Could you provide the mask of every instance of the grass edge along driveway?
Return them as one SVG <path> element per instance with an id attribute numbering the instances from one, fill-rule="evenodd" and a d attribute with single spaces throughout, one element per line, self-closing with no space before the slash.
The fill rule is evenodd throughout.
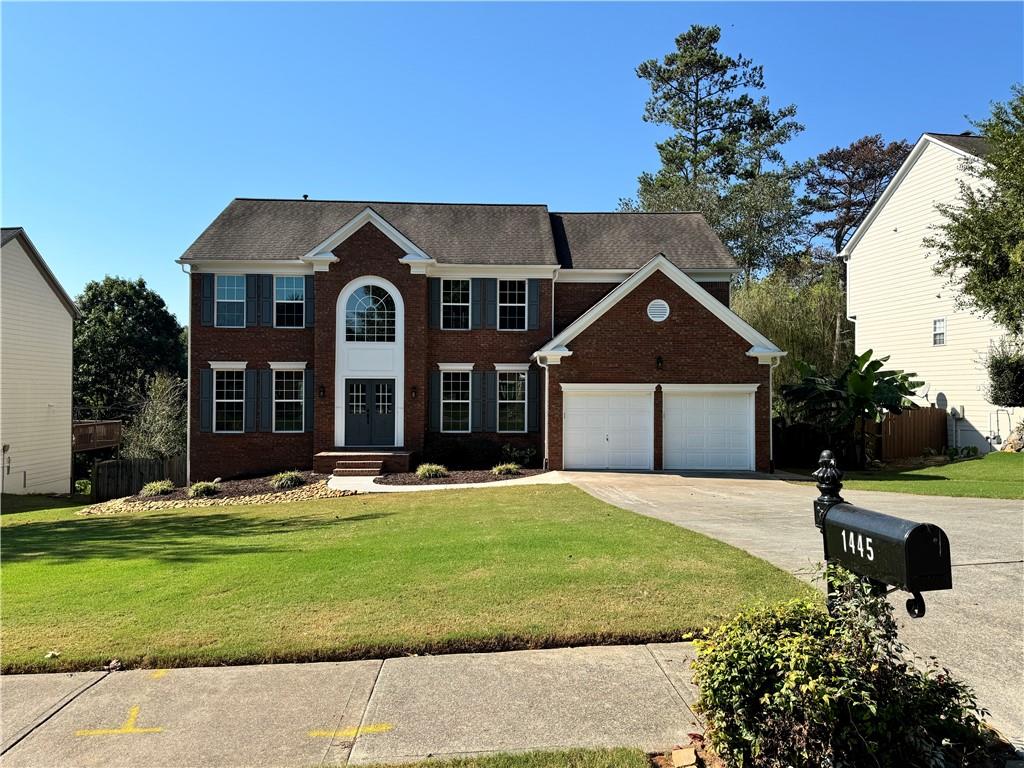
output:
<path id="1" fill-rule="evenodd" d="M 957 461 L 942 465 L 903 470 L 863 471 L 845 471 L 844 488 L 850 489 L 939 496 L 974 498 L 991 498 L 1017 500 L 1024 499 L 1024 453 L 993 452 L 979 458 Z M 809 476 L 806 481 L 794 482 L 809 482 L 813 480 Z"/>
<path id="2" fill-rule="evenodd" d="M 8 672 L 93 669 L 116 657 L 126 665 L 154 667 L 375 658 L 397 655 L 685 639 L 751 605 L 807 594 L 810 588 L 760 559 L 708 537 L 608 505 L 569 485 L 372 495 L 252 507 L 216 507 L 89 517 L 74 515 L 74 506 L 2 515 L 2 670 Z"/>

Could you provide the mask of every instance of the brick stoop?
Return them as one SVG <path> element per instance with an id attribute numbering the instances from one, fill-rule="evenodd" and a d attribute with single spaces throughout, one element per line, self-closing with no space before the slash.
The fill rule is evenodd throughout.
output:
<path id="1" fill-rule="evenodd" d="M 314 471 L 324 474 L 333 474 L 337 476 L 375 476 L 383 472 L 392 473 L 409 472 L 411 452 L 399 449 L 388 451 L 362 450 L 340 448 L 318 453 L 314 456 Z"/>

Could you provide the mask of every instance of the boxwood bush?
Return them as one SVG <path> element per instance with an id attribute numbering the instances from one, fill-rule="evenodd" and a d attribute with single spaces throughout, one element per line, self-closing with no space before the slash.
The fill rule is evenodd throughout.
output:
<path id="1" fill-rule="evenodd" d="M 747 611 L 696 643 L 695 682 L 700 686 L 699 710 L 706 719 L 708 741 L 728 766 L 783 768 L 789 766 L 908 768 L 939 766 L 996 766 L 997 740 L 981 725 L 983 714 L 971 690 L 933 662 L 913 664 L 904 645 L 898 640 L 892 605 L 847 573 L 834 571 L 838 592 L 835 617 L 829 615 L 818 602 L 803 600 Z"/>
<path id="2" fill-rule="evenodd" d="M 271 487 L 277 490 L 284 490 L 302 486 L 307 482 L 305 478 L 299 471 L 285 471 L 272 476 L 268 482 Z"/>
<path id="3" fill-rule="evenodd" d="M 422 463 L 417 468 L 415 473 L 420 479 L 438 478 L 447 477 L 449 473 L 447 468 L 443 465 L 432 463 Z"/>
<path id="4" fill-rule="evenodd" d="M 174 486 L 171 480 L 165 479 L 166 480 L 154 481 L 145 484 L 140 491 L 138 495 L 145 496 L 152 496 L 163 495 L 171 493 L 175 490 Z"/>

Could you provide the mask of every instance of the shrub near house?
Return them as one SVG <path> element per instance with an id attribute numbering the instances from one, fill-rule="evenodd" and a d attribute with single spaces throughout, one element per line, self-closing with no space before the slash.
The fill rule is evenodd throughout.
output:
<path id="1" fill-rule="evenodd" d="M 736 263 L 699 214 L 558 214 L 536 205 L 462 205 L 237 199 L 206 229 L 180 260 L 191 268 L 190 467 L 192 479 L 258 474 L 288 469 L 407 472 L 422 459 L 457 465 L 471 461 L 486 469 L 502 460 L 502 448 L 558 468 L 674 469 L 683 468 L 748 470 L 769 468 L 769 364 L 783 353 L 728 309 L 729 280 L 737 271 Z"/>

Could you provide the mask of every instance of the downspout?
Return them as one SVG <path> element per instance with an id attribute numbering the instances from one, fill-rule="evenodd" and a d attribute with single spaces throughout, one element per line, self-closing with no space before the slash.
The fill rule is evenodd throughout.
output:
<path id="1" fill-rule="evenodd" d="M 538 355 L 537 360 L 537 364 L 544 369 L 544 384 L 545 394 L 541 401 L 545 404 L 544 425 L 544 455 L 542 464 L 543 469 L 547 470 L 549 465 L 549 404 L 548 400 L 550 391 L 549 380 L 549 371 L 547 363 L 542 362 L 542 358 Z"/>
<path id="2" fill-rule="evenodd" d="M 182 272 L 189 278 L 188 291 L 188 303 L 187 354 L 186 385 L 186 488 L 191 487 L 191 425 L 192 421 L 191 398 L 191 381 L 192 361 L 191 348 L 193 325 L 192 309 L 191 274 L 190 269 L 186 269 L 186 265 L 179 262 Z"/>

